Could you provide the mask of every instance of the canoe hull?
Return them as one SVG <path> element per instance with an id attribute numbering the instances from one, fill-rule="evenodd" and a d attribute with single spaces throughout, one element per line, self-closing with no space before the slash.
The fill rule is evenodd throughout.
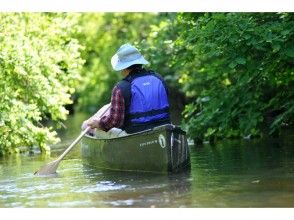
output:
<path id="1" fill-rule="evenodd" d="M 108 139 L 99 139 L 87 136 L 82 140 L 81 147 L 83 158 L 91 165 L 104 169 L 127 171 L 134 171 L 167 173 L 170 172 L 174 173 L 186 170 L 190 168 L 190 155 L 185 132 L 179 128 L 172 125 L 165 125 L 143 132 L 141 132 L 123 137 Z"/>

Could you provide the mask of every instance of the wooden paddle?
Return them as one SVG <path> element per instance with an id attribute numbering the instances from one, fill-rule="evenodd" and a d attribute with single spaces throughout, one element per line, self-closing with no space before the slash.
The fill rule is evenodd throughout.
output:
<path id="1" fill-rule="evenodd" d="M 55 160 L 42 167 L 42 168 L 34 173 L 36 175 L 46 175 L 55 174 L 59 164 L 61 161 L 70 151 L 80 140 L 85 134 L 89 131 L 90 127 L 87 127 L 75 140 L 59 157 Z"/>
<path id="2" fill-rule="evenodd" d="M 80 139 L 92 128 L 88 127 L 83 131 L 81 133 L 67 149 L 55 160 L 42 167 L 42 168 L 34 173 L 34 175 L 46 175 L 55 174 L 59 164 L 61 161 L 71 150 L 80 140 Z M 101 116 L 100 117 L 98 116 L 100 118 L 110 109 L 110 105 L 104 110 L 103 108 L 102 112 L 100 111 Z"/>

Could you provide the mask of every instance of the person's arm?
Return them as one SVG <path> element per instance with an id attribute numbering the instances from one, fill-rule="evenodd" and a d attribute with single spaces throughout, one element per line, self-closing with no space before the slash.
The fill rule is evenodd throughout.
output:
<path id="1" fill-rule="evenodd" d="M 91 127 L 92 128 L 98 128 L 102 130 L 107 131 L 114 127 L 120 127 L 123 125 L 124 121 L 125 107 L 124 103 L 124 99 L 121 91 L 118 87 L 114 87 L 113 92 L 112 90 L 111 103 L 110 110 L 109 114 L 102 117 L 101 119 L 97 118 L 93 118 L 93 119 L 88 121 L 87 125 Z"/>
<path id="2" fill-rule="evenodd" d="M 118 87 L 114 87 L 112 94 L 111 101 L 110 114 L 102 117 L 99 122 L 99 128 L 102 130 L 107 131 L 111 129 L 112 128 L 116 127 L 118 128 L 122 126 L 124 122 L 125 110 L 124 98 L 121 91 Z"/>
<path id="3" fill-rule="evenodd" d="M 111 104 L 110 103 L 106 105 L 105 105 L 100 109 L 92 116 L 88 119 L 83 122 L 82 126 L 82 130 L 86 129 L 88 127 L 88 123 L 91 121 L 96 121 L 100 119 L 102 115 L 103 116 L 105 114 L 109 114 L 109 109 Z M 93 134 L 93 131 L 92 132 Z"/>
<path id="4" fill-rule="evenodd" d="M 87 120 L 89 121 L 95 119 L 100 119 L 101 117 L 101 115 L 107 114 L 108 108 L 109 108 L 111 104 L 110 103 L 106 105 L 105 105 L 100 109 L 92 116 Z"/>

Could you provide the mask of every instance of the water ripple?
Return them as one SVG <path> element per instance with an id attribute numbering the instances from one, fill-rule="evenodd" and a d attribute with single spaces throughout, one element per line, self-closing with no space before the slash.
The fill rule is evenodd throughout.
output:
<path id="1" fill-rule="evenodd" d="M 113 206 L 130 206 L 135 205 L 133 204 L 137 201 L 136 200 L 130 199 L 126 200 L 120 200 L 108 202 L 105 202 L 105 204 L 109 204 Z"/>
<path id="2" fill-rule="evenodd" d="M 94 186 L 86 186 L 76 190 L 72 190 L 72 192 L 84 193 L 86 192 L 90 193 L 95 192 L 103 192 L 108 191 L 119 190 L 124 189 L 128 187 L 127 185 L 119 184 L 116 183 L 111 181 L 100 181 Z"/>

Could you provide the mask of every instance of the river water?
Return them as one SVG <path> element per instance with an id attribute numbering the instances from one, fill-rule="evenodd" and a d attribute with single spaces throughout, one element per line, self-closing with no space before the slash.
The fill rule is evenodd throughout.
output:
<path id="1" fill-rule="evenodd" d="M 23 155 L 0 158 L 0 207 L 294 207 L 294 150 L 293 145 L 294 139 L 293 132 L 287 132 L 279 139 L 268 138 L 253 140 L 221 141 L 214 146 L 205 144 L 201 147 L 190 145 L 191 157 L 191 171 L 186 173 L 171 175 L 148 174 L 144 173 L 110 172 L 95 169 L 89 166 L 81 159 L 79 145 L 60 163 L 57 176 L 42 177 L 32 175 L 35 171 L 58 156 L 78 135 L 81 122 L 86 116 L 78 114 L 69 119 L 65 125 L 69 126 L 59 132 L 62 142 L 52 148 L 51 157 L 38 154 L 32 155 Z"/>

